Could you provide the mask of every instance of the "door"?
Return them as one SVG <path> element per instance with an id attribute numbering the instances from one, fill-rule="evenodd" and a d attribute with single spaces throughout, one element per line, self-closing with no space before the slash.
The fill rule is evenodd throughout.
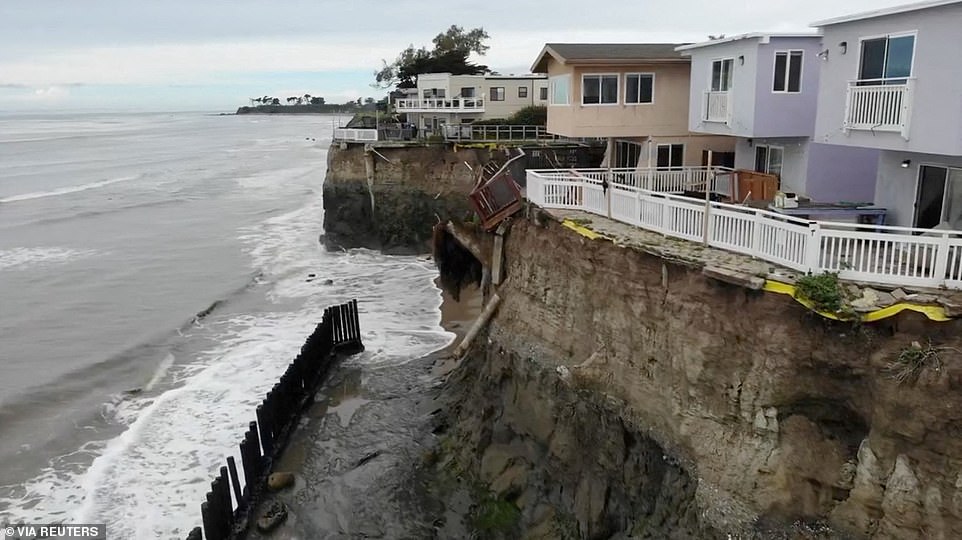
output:
<path id="1" fill-rule="evenodd" d="M 962 169 L 923 165 L 920 170 L 915 212 L 915 226 L 921 228 L 932 228 L 944 223 L 952 229 L 962 228 Z"/>

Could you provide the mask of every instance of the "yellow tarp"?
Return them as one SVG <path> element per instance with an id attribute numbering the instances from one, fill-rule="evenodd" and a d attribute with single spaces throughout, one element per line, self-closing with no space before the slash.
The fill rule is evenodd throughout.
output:
<path id="1" fill-rule="evenodd" d="M 566 219 L 561 223 L 566 227 L 589 239 L 600 239 L 598 238 L 606 239 L 606 237 L 569 219 Z"/>
<path id="2" fill-rule="evenodd" d="M 925 314 L 932 321 L 947 321 L 952 319 L 945 314 L 944 308 L 940 306 L 915 304 L 907 302 L 900 302 L 872 312 L 862 314 L 860 320 L 864 322 L 871 322 L 890 317 L 904 310 L 910 310 Z M 836 314 L 830 312 L 815 310 L 812 302 L 806 299 L 798 298 L 795 294 L 796 288 L 792 285 L 767 279 L 762 290 L 793 296 L 795 300 L 824 317 L 836 320 L 843 320 Z"/>

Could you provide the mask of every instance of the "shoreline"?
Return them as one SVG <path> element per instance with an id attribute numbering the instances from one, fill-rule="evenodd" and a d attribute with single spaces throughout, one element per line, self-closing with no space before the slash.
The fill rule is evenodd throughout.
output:
<path id="1" fill-rule="evenodd" d="M 293 487 L 267 494 L 253 514 L 254 519 L 260 516 L 272 501 L 284 502 L 288 512 L 286 521 L 270 533 L 260 533 L 252 520 L 245 538 L 291 539 L 354 536 L 377 537 L 422 537 L 433 534 L 436 508 L 425 497 L 424 485 L 415 477 L 426 456 L 436 444 L 435 416 L 440 406 L 437 400 L 438 388 L 457 363 L 450 356 L 481 311 L 481 294 L 477 286 L 462 290 L 460 303 L 442 290 L 441 327 L 456 335 L 449 345 L 425 355 L 393 366 L 368 366 L 353 362 L 351 356 L 342 360 L 319 391 L 314 404 L 306 411 L 282 456 L 274 465 L 273 472 L 292 472 L 295 478 Z"/>

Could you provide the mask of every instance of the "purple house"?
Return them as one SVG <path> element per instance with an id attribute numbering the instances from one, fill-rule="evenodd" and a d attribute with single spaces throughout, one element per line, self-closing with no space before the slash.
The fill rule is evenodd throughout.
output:
<path id="1" fill-rule="evenodd" d="M 677 49 L 691 58 L 691 82 L 689 100 L 689 130 L 696 133 L 727 135 L 736 138 L 734 168 L 773 174 L 779 178 L 779 188 L 821 202 L 871 202 L 874 198 L 879 151 L 875 149 L 825 144 L 813 141 L 819 86 L 822 40 L 818 34 L 786 34 L 752 33 L 683 46 Z"/>

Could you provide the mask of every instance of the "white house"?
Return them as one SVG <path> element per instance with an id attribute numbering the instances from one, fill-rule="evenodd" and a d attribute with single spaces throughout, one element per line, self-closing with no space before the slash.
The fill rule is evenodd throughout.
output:
<path id="1" fill-rule="evenodd" d="M 813 24 L 824 35 L 814 140 L 821 143 L 881 150 L 875 193 L 875 204 L 888 207 L 890 224 L 928 228 L 939 226 L 962 231 L 962 72 L 958 55 L 962 48 L 962 0 L 935 0 L 820 21 Z"/>
<path id="2" fill-rule="evenodd" d="M 831 145 L 811 142 L 815 127 L 822 40 L 819 34 L 793 34 L 752 33 L 677 47 L 682 54 L 691 58 L 691 82 L 689 96 L 689 128 L 692 132 L 736 137 L 734 165 L 736 169 L 751 170 L 778 176 L 781 190 L 796 193 L 821 202 L 851 201 L 868 202 L 873 201 L 879 151 L 874 149 Z"/>
<path id="3" fill-rule="evenodd" d="M 417 125 L 423 133 L 434 133 L 440 131 L 442 125 L 468 123 L 483 119 L 506 118 L 524 107 L 546 105 L 548 101 L 548 86 L 547 77 L 540 75 L 505 76 L 499 75 L 453 75 L 449 73 L 426 73 L 418 75 L 416 97 L 397 100 L 395 105 L 398 112 L 407 113 L 409 120 Z"/>

